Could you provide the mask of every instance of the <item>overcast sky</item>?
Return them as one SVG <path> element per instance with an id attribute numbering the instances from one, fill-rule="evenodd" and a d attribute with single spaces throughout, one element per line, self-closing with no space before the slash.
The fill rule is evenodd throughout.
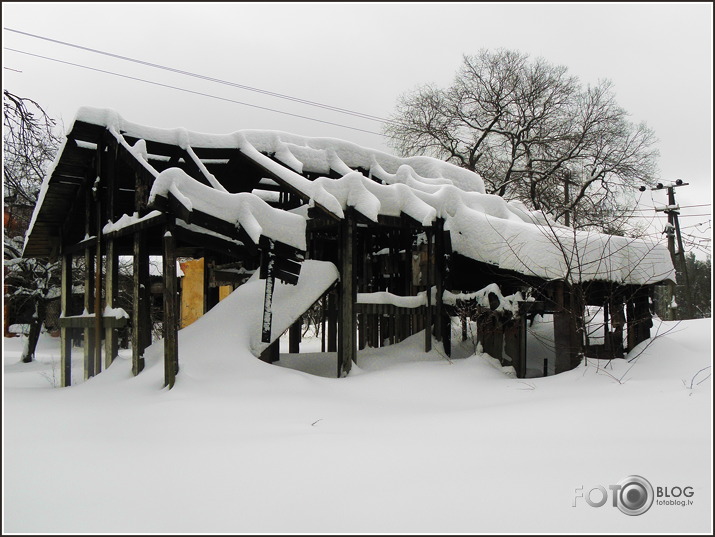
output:
<path id="1" fill-rule="evenodd" d="M 79 106 L 110 107 L 131 122 L 167 128 L 180 127 L 206 133 L 225 133 L 248 128 L 280 130 L 304 135 L 340 138 L 385 151 L 391 151 L 381 136 L 364 131 L 380 132 L 379 123 L 254 92 L 181 75 L 19 34 L 11 29 L 290 96 L 381 117 L 389 116 L 399 95 L 425 83 L 448 86 L 464 55 L 501 47 L 519 50 L 564 66 L 585 84 L 610 78 L 619 104 L 629 111 L 634 122 L 644 121 L 654 130 L 659 140 L 661 178 L 668 180 L 680 178 L 692 185 L 675 190 L 680 205 L 712 204 L 712 3 L 562 4 L 439 4 L 161 3 L 3 3 L 3 88 L 34 99 L 69 128 Z M 200 93 L 360 129 L 354 130 L 77 67 L 12 51 L 8 48 Z M 665 192 L 647 192 L 643 199 L 647 207 L 667 201 Z M 681 214 L 712 215 L 712 206 L 684 208 Z M 682 227 L 709 221 L 710 216 L 681 219 Z M 691 232 L 701 231 L 710 226 L 703 224 Z"/>

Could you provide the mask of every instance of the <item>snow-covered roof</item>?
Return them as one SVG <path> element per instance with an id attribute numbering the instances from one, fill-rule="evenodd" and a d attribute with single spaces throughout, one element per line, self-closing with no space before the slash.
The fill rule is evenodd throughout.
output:
<path id="1" fill-rule="evenodd" d="M 663 244 L 572 229 L 557 224 L 539 212 L 531 211 L 522 203 L 486 193 L 483 181 L 478 174 L 440 160 L 423 156 L 403 158 L 334 138 L 310 138 L 277 131 L 243 130 L 221 135 L 196 133 L 181 129 L 161 129 L 128 122 L 113 110 L 80 108 L 75 121 L 105 127 L 127 149 L 154 178 L 151 196 L 166 196 L 170 191 L 187 209 L 196 208 L 242 227 L 255 243 L 261 235 L 305 250 L 305 211 L 281 211 L 270 206 L 261 196 L 251 193 L 230 194 L 208 170 L 196 153 L 207 148 L 234 149 L 252 161 L 266 176 L 300 195 L 308 206 L 318 207 L 335 218 L 343 218 L 348 206 L 375 223 L 382 216 L 406 216 L 428 228 L 441 218 L 450 234 L 453 251 L 475 260 L 529 276 L 576 281 L 603 280 L 626 284 L 648 284 L 676 277 L 667 248 Z M 158 172 L 150 163 L 145 141 L 180 147 L 202 173 L 206 184 L 202 184 L 177 167 Z M 130 147 L 124 137 L 139 140 Z M 45 183 L 38 208 L 47 189 Z"/>

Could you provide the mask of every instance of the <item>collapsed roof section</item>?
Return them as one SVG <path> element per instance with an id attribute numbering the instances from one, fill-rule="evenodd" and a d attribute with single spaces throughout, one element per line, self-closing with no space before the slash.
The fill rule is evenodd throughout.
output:
<path id="1" fill-rule="evenodd" d="M 329 138 L 308 138 L 276 131 L 245 130 L 223 135 L 200 134 L 182 129 L 160 129 L 130 123 L 111 110 L 82 108 L 43 184 L 26 239 L 25 256 L 49 256 L 57 246 L 58 227 L 67 227 L 68 213 L 78 208 L 71 187 L 93 180 L 75 171 L 87 168 L 105 137 L 124 155 L 134 173 L 148 175 L 150 208 L 163 206 L 159 201 L 169 199 L 184 212 L 199 211 L 240 231 L 239 235 L 228 234 L 235 243 L 258 245 L 262 237 L 305 251 L 307 207 L 332 220 L 342 220 L 348 207 L 354 208 L 364 222 L 379 224 L 384 217 L 406 218 L 417 226 L 430 227 L 439 221 L 450 234 L 453 251 L 475 260 L 502 269 L 547 280 L 560 279 L 574 282 L 600 280 L 626 284 L 645 285 L 676 277 L 667 249 L 659 243 L 570 229 L 560 225 L 516 202 L 485 193 L 483 181 L 477 174 L 431 157 L 400 158 L 340 140 Z M 133 203 L 123 203 L 121 194 L 115 201 L 119 218 L 104 228 L 115 233 L 123 226 L 119 220 L 134 222 L 146 215 L 132 215 Z M 297 201 L 292 211 L 273 208 L 271 201 L 287 193 Z M 135 196 L 129 187 L 123 197 Z"/>

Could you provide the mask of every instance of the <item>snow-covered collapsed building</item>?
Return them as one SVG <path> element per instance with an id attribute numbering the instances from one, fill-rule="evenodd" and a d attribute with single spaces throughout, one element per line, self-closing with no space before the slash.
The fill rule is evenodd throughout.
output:
<path id="1" fill-rule="evenodd" d="M 254 277 L 233 291 L 242 308 L 254 310 L 246 342 L 256 356 L 274 362 L 280 334 L 291 329 L 291 350 L 299 339 L 299 317 L 321 299 L 328 351 L 337 351 L 337 376 L 347 375 L 359 347 L 384 345 L 424 330 L 426 350 L 436 337 L 449 355 L 452 318 L 476 320 L 478 339 L 484 350 L 524 376 L 527 370 L 526 320 L 538 313 L 553 314 L 554 372 L 572 369 L 584 355 L 619 356 L 650 336 L 649 294 L 653 285 L 675 277 L 668 251 L 663 245 L 565 228 L 517 202 L 486 194 L 479 175 L 430 157 L 400 158 L 335 139 L 302 137 L 281 132 L 244 130 L 222 136 L 153 128 L 130 123 L 111 110 L 82 108 L 44 182 L 26 239 L 24 256 L 60 257 L 62 264 L 62 385 L 70 385 L 70 330 L 84 330 L 85 376 L 92 376 L 111 363 L 117 353 L 116 329 L 131 323 L 134 375 L 142 371 L 144 350 L 151 342 L 149 307 L 149 256 L 163 256 L 164 361 L 166 385 L 173 386 L 179 367 L 177 257 L 204 258 L 205 312 L 216 302 L 215 286 L 255 270 Z M 118 256 L 133 256 L 133 291 L 131 315 L 116 306 Z M 599 346 L 588 345 L 583 333 L 585 304 L 604 307 L 604 336 Z M 70 310 L 73 257 L 85 258 L 84 312 Z"/>

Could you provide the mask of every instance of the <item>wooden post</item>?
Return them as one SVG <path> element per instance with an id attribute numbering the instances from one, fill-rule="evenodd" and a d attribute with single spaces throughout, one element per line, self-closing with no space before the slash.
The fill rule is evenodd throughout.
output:
<path id="1" fill-rule="evenodd" d="M 326 325 L 327 309 L 327 305 L 328 299 L 325 295 L 321 301 L 321 352 L 326 352 Z"/>
<path id="2" fill-rule="evenodd" d="M 358 323 L 358 349 L 365 349 L 367 342 L 367 317 L 365 313 L 360 313 L 362 314 L 357 315 Z"/>
<path id="3" fill-rule="evenodd" d="M 300 347 L 302 327 L 302 317 L 300 317 L 289 327 L 289 353 L 300 353 Z"/>
<path id="4" fill-rule="evenodd" d="M 269 248 L 263 252 L 265 259 L 261 261 L 265 264 L 265 286 L 263 316 L 262 327 L 262 342 L 267 343 L 271 343 L 272 313 L 272 301 L 275 283 L 275 254 L 273 250 L 273 241 L 269 239 Z"/>
<path id="5" fill-rule="evenodd" d="M 444 316 L 443 296 L 444 288 L 444 264 L 443 226 L 444 222 L 443 219 L 437 219 L 435 223 L 435 250 L 434 254 L 435 260 L 435 284 L 436 290 L 435 305 L 434 334 L 437 341 L 442 341 L 443 332 Z"/>
<path id="6" fill-rule="evenodd" d="M 95 305 L 94 296 L 94 271 L 93 254 L 90 246 L 84 249 L 85 272 L 84 285 L 84 311 L 87 313 L 92 313 Z M 92 327 L 85 327 L 84 332 L 84 379 L 87 380 L 95 375 L 94 347 L 95 341 Z M 90 236 L 93 230 L 91 216 L 92 210 L 92 200 L 91 187 L 88 183 L 85 193 L 86 207 L 85 224 L 85 232 L 86 236 Z"/>
<path id="7" fill-rule="evenodd" d="M 638 343 L 642 342 L 651 337 L 650 332 L 650 328 L 653 326 L 652 317 L 650 310 L 650 295 L 648 287 L 643 286 L 636 291 L 635 304 L 639 330 L 638 331 Z"/>
<path id="8" fill-rule="evenodd" d="M 570 312 L 569 318 L 570 322 L 570 362 L 569 369 L 573 369 L 579 365 L 581 358 L 584 354 L 585 314 L 585 302 L 583 289 L 580 284 L 575 283 L 570 286 L 568 297 L 568 301 Z"/>
<path id="9" fill-rule="evenodd" d="M 133 301 L 132 336 L 132 373 L 136 376 L 144 369 L 144 351 L 151 343 L 151 330 L 150 305 L 151 296 L 149 272 L 149 257 L 147 249 L 145 231 L 141 230 L 135 233 L 133 239 Z M 137 173 L 135 177 L 135 210 L 141 217 L 146 210 L 148 199 L 148 187 L 142 175 Z"/>
<path id="10" fill-rule="evenodd" d="M 204 313 L 209 311 L 220 302 L 220 293 L 219 286 L 210 278 L 215 267 L 215 259 L 205 256 L 204 259 Z"/>
<path id="11" fill-rule="evenodd" d="M 353 269 L 354 261 L 354 253 L 356 234 L 356 222 L 353 208 L 348 208 L 340 225 L 339 240 L 340 280 L 338 298 L 338 378 L 344 377 L 348 375 L 356 355 L 355 318 L 354 308 L 355 294 L 355 281 Z"/>
<path id="12" fill-rule="evenodd" d="M 101 140 L 97 145 L 96 162 L 96 178 L 92 189 L 95 203 L 95 230 L 96 240 L 95 263 L 95 281 L 94 304 L 95 321 L 94 328 L 94 370 L 95 374 L 99 374 L 102 369 L 102 340 L 104 333 L 103 327 L 102 288 L 103 281 L 102 274 L 102 257 L 103 253 L 102 244 L 102 229 L 103 225 L 102 202 L 102 154 L 104 150 L 104 144 Z"/>
<path id="13" fill-rule="evenodd" d="M 338 328 L 337 311 L 338 309 L 336 291 L 331 291 L 328 295 L 328 313 L 327 342 L 327 352 L 337 352 L 337 340 Z"/>
<path id="14" fill-rule="evenodd" d="M 627 336 L 628 344 L 627 351 L 629 352 L 637 345 L 650 337 L 650 329 L 652 322 L 649 306 L 649 299 L 648 288 L 644 287 L 640 287 L 630 294 L 627 300 L 626 306 L 627 316 Z"/>
<path id="15" fill-rule="evenodd" d="M 66 317 L 71 315 L 72 283 L 72 256 L 64 254 L 61 257 L 61 314 Z M 72 329 L 62 325 L 60 330 L 61 346 L 61 386 L 66 387 L 71 385 L 71 369 Z"/>
<path id="16" fill-rule="evenodd" d="M 570 317 L 573 313 L 568 311 L 567 306 L 569 304 L 568 293 L 565 282 L 561 281 L 553 281 L 555 311 L 553 315 L 554 321 L 555 368 L 555 373 L 560 373 L 571 369 L 571 327 L 572 325 Z"/>
<path id="17" fill-rule="evenodd" d="M 612 342 L 613 356 L 617 358 L 623 358 L 624 354 L 623 337 L 623 328 L 626 322 L 623 311 L 624 308 L 621 294 L 613 293 L 609 299 L 609 311 L 611 320 L 611 324 L 613 327 Z"/>
<path id="18" fill-rule="evenodd" d="M 138 231 L 133 238 L 133 304 L 132 327 L 132 373 L 136 376 L 144 369 L 144 353 L 146 336 L 143 332 L 146 328 L 146 318 L 149 313 L 149 304 L 147 299 L 149 282 L 149 262 L 144 231 Z"/>
<path id="19" fill-rule="evenodd" d="M 527 368 L 527 339 L 528 335 L 527 328 L 527 318 L 525 314 L 521 313 L 519 324 L 520 324 L 519 337 L 520 350 L 519 355 L 519 361 L 521 365 L 521 370 L 525 376 Z M 544 376 L 546 376 L 546 368 L 545 372 Z M 546 358 L 545 360 L 545 366 L 546 364 Z"/>
<path id="20" fill-rule="evenodd" d="M 176 264 L 175 240 L 172 233 L 173 229 L 173 223 L 169 222 L 166 227 L 163 242 L 164 253 L 163 262 L 164 294 L 164 358 L 165 386 L 173 387 L 178 369 L 178 320 L 179 316 L 178 305 L 178 286 Z"/>
<path id="21" fill-rule="evenodd" d="M 427 239 L 427 244 L 426 283 L 426 298 L 425 321 L 425 352 L 431 351 L 432 345 L 432 295 L 431 291 L 432 285 L 432 230 L 428 228 L 425 231 Z"/>
<path id="22" fill-rule="evenodd" d="M 604 344 L 604 352 L 609 359 L 614 357 L 612 349 L 612 339 L 610 329 L 609 301 L 609 300 L 605 297 L 602 305 L 603 317 Z"/>
<path id="23" fill-rule="evenodd" d="M 106 259 L 105 292 L 106 306 L 113 309 L 116 305 L 118 290 L 118 257 L 114 240 L 109 238 L 106 242 Z M 117 185 L 116 178 L 116 145 L 114 149 L 110 147 L 106 161 L 106 182 L 107 186 L 106 215 L 108 221 L 113 222 L 116 215 L 115 209 Z M 105 369 L 112 363 L 118 352 L 118 341 L 117 330 L 108 326 L 105 330 Z"/>

